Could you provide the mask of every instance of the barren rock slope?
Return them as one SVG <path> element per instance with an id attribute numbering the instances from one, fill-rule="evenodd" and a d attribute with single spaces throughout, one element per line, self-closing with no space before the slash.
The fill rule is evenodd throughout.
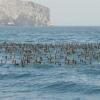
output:
<path id="1" fill-rule="evenodd" d="M 48 26 L 49 24 L 50 19 L 49 16 L 49 10 L 48 8 L 32 2 L 30 1 L 13 0 L 12 0 L 0 0 L 0 25 L 26 25 L 41 26 Z"/>

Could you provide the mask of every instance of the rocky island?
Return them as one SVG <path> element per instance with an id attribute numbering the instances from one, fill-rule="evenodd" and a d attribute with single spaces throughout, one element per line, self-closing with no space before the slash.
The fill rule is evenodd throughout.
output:
<path id="1" fill-rule="evenodd" d="M 50 21 L 49 10 L 50 9 L 39 4 L 37 4 L 31 1 L 14 0 L 0 0 L 0 25 L 6 25 L 21 26 L 19 25 L 24 26 L 28 26 L 26 25 L 31 26 L 29 25 L 34 26 L 48 26 Z"/>

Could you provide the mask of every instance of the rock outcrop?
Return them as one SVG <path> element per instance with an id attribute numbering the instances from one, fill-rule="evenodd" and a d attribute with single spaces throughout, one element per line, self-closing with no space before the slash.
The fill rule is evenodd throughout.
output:
<path id="1" fill-rule="evenodd" d="M 49 16 L 50 18 L 49 13 L 49 8 L 43 6 L 30 1 L 13 0 L 0 0 L 0 25 L 24 25 L 22 26 L 26 25 L 41 26 L 48 26 L 49 24 L 50 19 Z"/>

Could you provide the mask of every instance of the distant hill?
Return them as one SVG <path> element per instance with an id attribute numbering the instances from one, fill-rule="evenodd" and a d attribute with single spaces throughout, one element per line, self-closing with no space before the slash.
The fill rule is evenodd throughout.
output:
<path id="1" fill-rule="evenodd" d="M 0 0 L 0 25 L 23 25 L 23 26 L 25 25 L 40 26 L 48 26 L 50 21 L 49 10 L 49 8 L 43 6 L 30 1 L 13 0 L 12 0 Z"/>

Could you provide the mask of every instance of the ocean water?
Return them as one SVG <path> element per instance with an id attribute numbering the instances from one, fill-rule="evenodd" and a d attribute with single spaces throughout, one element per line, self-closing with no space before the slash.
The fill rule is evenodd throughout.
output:
<path id="1" fill-rule="evenodd" d="M 8 64 L 4 65 L 0 65 L 0 100 L 99 100 L 100 96 L 100 63 L 96 63 L 92 65 L 73 65 L 75 66 L 70 65 L 60 66 L 47 64 L 45 65 L 30 65 L 32 64 L 25 66 L 27 67 L 20 67 Z M 0 27 L 0 42 L 5 42 L 28 43 L 60 43 L 73 42 L 77 42 L 96 43 L 100 42 L 100 27 L 59 27 L 43 28 L 23 27 L 2 27 L 4 26 Z"/>

